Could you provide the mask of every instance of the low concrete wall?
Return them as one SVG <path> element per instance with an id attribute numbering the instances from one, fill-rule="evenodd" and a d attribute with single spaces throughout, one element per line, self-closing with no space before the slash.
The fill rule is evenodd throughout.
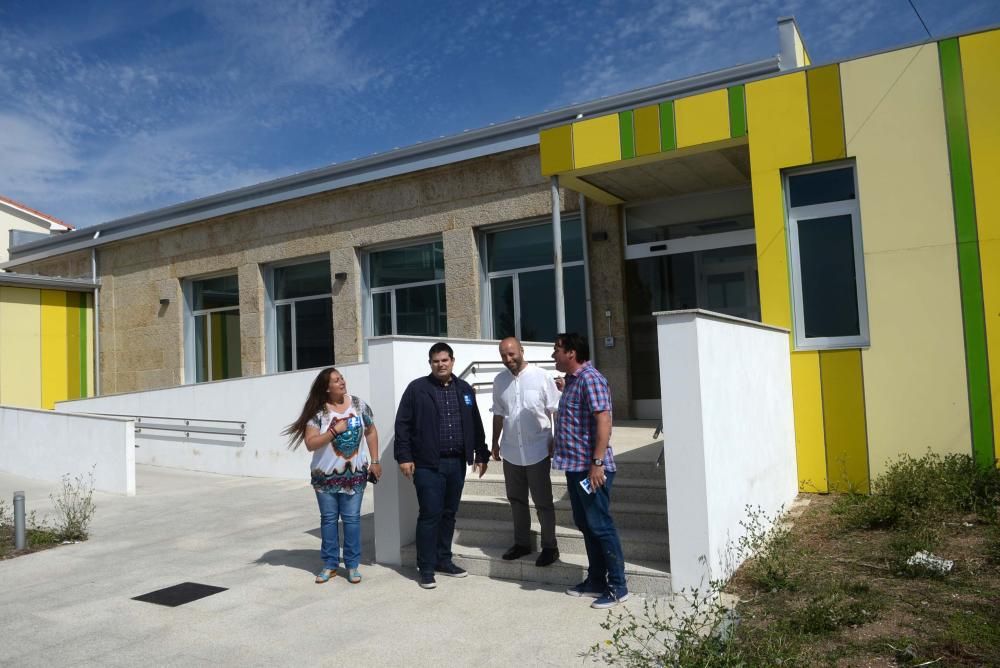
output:
<path id="1" fill-rule="evenodd" d="M 747 505 L 771 517 L 796 498 L 797 486 L 788 331 L 705 311 L 681 311 L 656 314 L 658 333 L 672 586 L 676 592 L 706 587 L 710 580 L 727 579 L 739 565 L 731 550 L 746 532 L 741 523 L 747 519 Z"/>
<path id="2" fill-rule="evenodd" d="M 133 496 L 135 492 L 135 445 L 132 420 L 0 406 L 0 470 L 26 477 L 48 481 L 58 481 L 63 475 L 78 476 L 93 472 L 95 490 Z"/>
<path id="3" fill-rule="evenodd" d="M 311 454 L 302 446 L 293 452 L 280 432 L 298 417 L 318 369 L 299 371 L 180 386 L 164 389 L 60 402 L 55 410 L 104 414 L 238 421 L 245 424 L 246 438 L 191 434 L 189 438 L 180 433 L 140 430 L 136 435 L 135 461 L 140 463 L 231 475 L 308 479 Z M 370 396 L 369 372 L 366 364 L 337 366 L 346 378 L 349 392 L 367 400 Z"/>

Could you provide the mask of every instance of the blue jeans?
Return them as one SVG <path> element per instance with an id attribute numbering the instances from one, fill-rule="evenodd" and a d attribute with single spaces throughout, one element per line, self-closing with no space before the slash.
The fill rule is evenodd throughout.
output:
<path id="1" fill-rule="evenodd" d="M 361 536 L 360 513 L 363 496 L 363 488 L 353 494 L 316 492 L 321 518 L 321 555 L 325 568 L 336 569 L 340 563 L 340 548 L 338 519 L 342 519 L 344 540 L 343 545 L 343 559 L 346 569 L 358 568 L 361 554 Z"/>
<path id="2" fill-rule="evenodd" d="M 433 574 L 435 566 L 452 563 L 452 542 L 455 526 L 455 520 L 461 497 L 466 473 L 466 462 L 460 458 L 442 458 L 437 468 L 416 467 L 413 478 L 418 499 L 419 509 L 416 531 L 416 541 L 418 568 L 422 574 Z"/>
<path id="3" fill-rule="evenodd" d="M 612 588 L 618 596 L 627 592 L 624 569 L 624 558 L 620 540 L 610 513 L 610 495 L 615 472 L 605 472 L 606 484 L 589 495 L 580 487 L 580 481 L 588 477 L 589 471 L 567 471 L 566 476 L 574 521 L 577 527 L 583 534 L 588 560 L 588 581 L 594 589 Z"/>

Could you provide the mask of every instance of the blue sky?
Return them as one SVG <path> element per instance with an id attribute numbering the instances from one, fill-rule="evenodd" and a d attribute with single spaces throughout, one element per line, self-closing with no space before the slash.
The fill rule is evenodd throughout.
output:
<path id="1" fill-rule="evenodd" d="M 81 227 L 231 189 L 660 82 L 773 56 L 777 50 L 776 17 L 795 15 L 815 63 L 924 40 L 926 34 L 906 0 L 670 0 L 447 2 L 323 2 L 311 0 L 167 0 L 156 2 L 2 0 L 0 12 L 0 193 Z M 999 0 L 913 0 L 935 37 L 1000 23 Z"/>

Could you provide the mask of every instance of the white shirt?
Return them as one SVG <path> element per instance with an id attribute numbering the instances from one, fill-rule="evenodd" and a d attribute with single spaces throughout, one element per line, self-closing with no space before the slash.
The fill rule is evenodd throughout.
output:
<path id="1" fill-rule="evenodd" d="M 529 364 L 515 376 L 507 368 L 496 376 L 493 388 L 493 414 L 504 418 L 500 446 L 503 459 L 517 466 L 527 466 L 540 462 L 548 456 L 552 435 L 550 414 L 557 410 L 560 394 L 552 378 L 544 370 Z"/>

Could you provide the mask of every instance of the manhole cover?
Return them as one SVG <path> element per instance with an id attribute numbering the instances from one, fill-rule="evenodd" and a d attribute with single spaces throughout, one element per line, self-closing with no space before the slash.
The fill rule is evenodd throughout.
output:
<path id="1" fill-rule="evenodd" d="M 134 597 L 132 600 L 147 602 L 172 607 L 178 606 L 228 590 L 226 588 L 190 582 L 185 582 L 176 585 Z"/>

